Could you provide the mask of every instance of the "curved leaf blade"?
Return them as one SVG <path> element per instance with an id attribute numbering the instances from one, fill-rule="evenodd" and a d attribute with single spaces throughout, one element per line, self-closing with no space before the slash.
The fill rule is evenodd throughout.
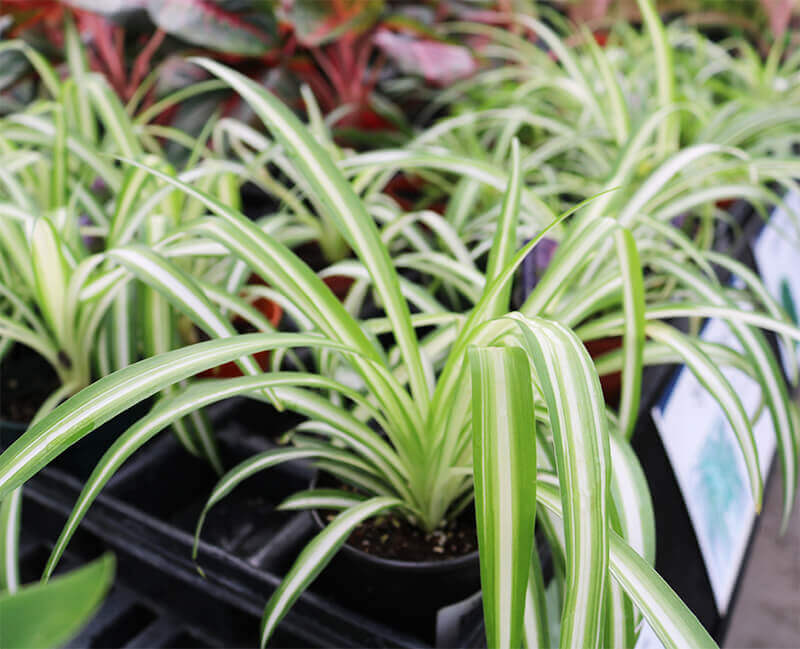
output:
<path id="1" fill-rule="evenodd" d="M 245 334 L 229 338 L 200 343 L 140 361 L 101 379 L 72 397 L 34 424 L 0 456 L 0 499 L 24 482 L 70 445 L 119 413 L 170 385 L 211 367 L 266 349 L 296 346 L 317 346 L 352 353 L 352 349 L 318 336 L 295 334 Z"/>
<path id="2" fill-rule="evenodd" d="M 690 647 L 717 648 L 716 644 L 694 615 L 649 564 L 615 533 L 610 531 L 609 569 L 612 576 L 622 587 L 642 613 L 657 635 L 667 649 L 683 649 Z M 562 516 L 561 500 L 554 476 L 540 473 L 537 485 L 537 499 L 539 504 L 558 517 Z"/>
<path id="3" fill-rule="evenodd" d="M 278 141 L 282 143 L 292 157 L 293 163 L 314 190 L 314 198 L 322 202 L 333 217 L 338 229 L 373 276 L 376 290 L 393 325 L 394 333 L 409 375 L 409 383 L 416 402 L 424 416 L 430 399 L 428 380 L 423 363 L 419 356 L 418 343 L 411 321 L 407 302 L 403 299 L 397 274 L 386 247 L 382 245 L 377 227 L 361 201 L 328 154 L 287 107 L 263 88 L 243 75 L 208 59 L 196 59 L 197 63 L 226 82 L 246 100 Z"/>
<path id="4" fill-rule="evenodd" d="M 533 403 L 530 381 L 530 365 L 523 349 L 513 348 L 472 348 L 468 350 L 472 381 L 473 455 L 475 502 L 486 636 L 488 647 L 519 647 L 522 640 L 527 590 L 534 538 L 536 454 Z"/>
<path id="5" fill-rule="evenodd" d="M 557 471 L 562 490 L 567 568 L 560 646 L 564 649 L 571 647 L 598 647 L 601 641 L 602 615 L 608 571 L 608 547 L 609 517 L 608 500 L 610 455 L 607 424 L 598 376 L 584 347 L 575 335 L 561 325 L 537 318 L 527 319 L 517 313 L 511 317 L 519 326 L 522 342 L 533 364 L 541 393 L 547 406 L 553 436 Z"/>
<path id="6" fill-rule="evenodd" d="M 369 518 L 402 503 L 398 499 L 383 497 L 376 497 L 354 506 L 341 513 L 321 532 L 308 543 L 266 605 L 261 626 L 260 647 L 265 647 L 276 626 L 305 589 L 321 572 L 358 524 Z"/>

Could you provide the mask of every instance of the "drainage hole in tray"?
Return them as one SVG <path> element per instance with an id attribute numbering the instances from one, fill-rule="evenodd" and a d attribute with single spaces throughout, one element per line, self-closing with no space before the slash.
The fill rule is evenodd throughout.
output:
<path id="1" fill-rule="evenodd" d="M 107 624 L 97 635 L 92 638 L 90 645 L 91 649 L 101 649 L 109 647 L 121 647 L 138 635 L 156 619 L 156 614 L 149 609 L 139 604 L 134 604 L 115 619 Z"/>
<path id="2" fill-rule="evenodd" d="M 49 558 L 51 552 L 49 547 L 43 544 L 40 544 L 29 550 L 25 551 L 21 554 L 19 563 L 20 583 L 25 584 L 31 584 L 39 581 Z M 66 556 L 60 561 L 54 572 L 55 576 L 68 572 L 77 566 L 73 558 Z"/>
<path id="3" fill-rule="evenodd" d="M 178 636 L 172 640 L 171 640 L 169 645 L 170 649 L 211 649 L 211 645 L 206 643 L 187 632 L 183 632 Z"/>

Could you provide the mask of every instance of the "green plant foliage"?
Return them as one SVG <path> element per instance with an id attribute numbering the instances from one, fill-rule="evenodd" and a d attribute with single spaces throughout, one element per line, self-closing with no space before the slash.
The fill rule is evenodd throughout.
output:
<path id="1" fill-rule="evenodd" d="M 45 61 L 21 42 L 5 43 L 6 47 L 24 53 L 38 69 L 52 96 L 4 119 L 0 136 L 7 165 L 3 178 L 0 231 L 4 277 L 2 292 L 5 309 L 0 315 L 0 330 L 5 340 L 28 345 L 49 361 L 62 384 L 42 408 L 42 415 L 64 398 L 88 385 L 94 375 L 106 373 L 133 361 L 140 353 L 136 343 L 142 329 L 148 331 L 144 352 L 149 355 L 170 349 L 176 342 L 176 317 L 150 290 L 136 293 L 126 286 L 116 287 L 113 280 L 87 290 L 104 263 L 97 251 L 136 241 L 155 245 L 175 228 L 192 219 L 197 210 L 170 189 L 153 181 L 146 173 L 123 173 L 115 167 L 108 154 L 143 156 L 168 173 L 176 173 L 151 135 L 146 121 L 131 119 L 103 79 L 89 73 L 75 30 L 70 26 L 66 33 L 71 75 L 61 82 Z M 203 152 L 202 141 L 193 142 L 187 163 L 207 187 L 214 189 L 221 172 L 196 169 L 195 162 Z M 202 447 L 191 439 L 196 433 L 183 429 L 180 435 L 188 447 L 198 453 Z M 143 301 L 152 322 L 135 317 L 135 300 Z M 170 107 L 167 99 L 160 108 Z"/>
<path id="2" fill-rule="evenodd" d="M 158 246 L 171 232 L 202 215 L 202 208 L 143 172 L 119 170 L 110 155 L 140 156 L 170 174 L 179 173 L 167 159 L 158 138 L 177 139 L 184 148 L 186 169 L 182 172 L 221 196 L 225 183 L 234 177 L 228 170 L 204 168 L 196 162 L 205 154 L 203 143 L 151 124 L 149 120 L 196 90 L 163 101 L 142 118 L 132 119 L 103 78 L 89 72 L 86 55 L 71 23 L 65 32 L 69 73 L 63 80 L 43 57 L 20 41 L 5 41 L 2 52 L 15 52 L 27 58 L 37 70 L 49 96 L 0 119 L 0 154 L 3 158 L 0 191 L 0 358 L 16 343 L 31 348 L 52 366 L 60 385 L 43 403 L 35 419 L 41 418 L 65 398 L 88 386 L 94 378 L 125 366 L 143 356 L 165 352 L 182 343 L 179 337 L 180 315 L 154 290 L 126 285 L 110 270 L 102 252 L 124 244 Z M 197 412 L 190 418 L 174 422 L 174 432 L 189 452 L 207 458 L 221 473 L 221 465 L 209 423 Z M 235 331 L 229 319 L 211 305 L 201 320 L 218 333 Z M 192 266 L 201 274 L 207 263 L 198 258 Z M 255 361 L 245 359 L 246 372 L 257 372 Z M 168 396 L 178 389 L 175 385 L 160 396 Z M 9 517 L 2 528 L 8 529 L 12 522 Z"/>

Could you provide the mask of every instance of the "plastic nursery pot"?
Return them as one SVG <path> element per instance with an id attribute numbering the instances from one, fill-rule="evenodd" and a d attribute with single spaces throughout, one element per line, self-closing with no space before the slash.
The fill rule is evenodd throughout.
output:
<path id="1" fill-rule="evenodd" d="M 607 44 L 609 36 L 608 30 L 596 30 L 592 33 L 596 42 L 601 48 L 605 48 Z"/>
<path id="2" fill-rule="evenodd" d="M 150 403 L 140 403 L 107 422 L 75 443 L 53 460 L 51 464 L 82 480 L 87 479 L 98 462 L 114 441 L 147 412 Z M 0 419 L 0 451 L 8 447 L 29 428 L 29 422 L 18 422 L 4 419 Z"/>
<path id="3" fill-rule="evenodd" d="M 623 343 L 622 337 L 616 336 L 597 339 L 583 342 L 592 359 L 595 359 L 608 352 L 621 348 Z M 600 376 L 600 381 L 605 400 L 607 404 L 612 405 L 619 403 L 621 388 L 621 372 L 615 372 L 607 375 Z"/>
<path id="4" fill-rule="evenodd" d="M 323 278 L 323 282 L 328 286 L 333 293 L 340 301 L 344 301 L 354 281 L 354 277 L 339 275 L 331 275 Z"/>
<path id="5" fill-rule="evenodd" d="M 279 304 L 267 298 L 259 297 L 251 305 L 262 313 L 275 328 L 279 325 L 283 315 L 283 311 Z M 242 376 L 241 368 L 234 362 L 228 362 L 222 365 L 203 371 L 199 376 L 203 378 L 233 378 Z M 271 351 L 265 350 L 255 353 L 253 356 L 263 371 L 268 371 Z M 243 319 L 237 316 L 232 323 L 241 334 L 252 330 Z M 263 280 L 252 274 L 248 282 L 264 284 Z"/>
<path id="6" fill-rule="evenodd" d="M 27 430 L 36 412 L 49 395 L 61 385 L 49 364 L 35 352 L 21 345 L 15 345 L 0 365 L 0 397 L 2 401 L 0 409 L 0 448 L 7 448 Z M 148 403 L 133 407 L 100 427 L 74 444 L 55 459 L 53 463 L 74 476 L 84 479 L 89 476 L 97 462 L 117 437 L 147 411 Z"/>
<path id="7" fill-rule="evenodd" d="M 320 577 L 321 583 L 338 603 L 352 606 L 361 613 L 372 616 L 405 632 L 411 632 L 430 641 L 434 639 L 437 613 L 442 608 L 466 599 L 480 590 L 480 577 L 479 556 L 477 550 L 458 557 L 439 560 L 411 561 L 386 558 L 365 552 L 346 543 L 336 554 Z M 313 509 L 312 518 L 318 530 L 323 530 L 325 524 L 319 511 Z M 316 483 L 316 477 L 312 482 L 312 489 Z"/>

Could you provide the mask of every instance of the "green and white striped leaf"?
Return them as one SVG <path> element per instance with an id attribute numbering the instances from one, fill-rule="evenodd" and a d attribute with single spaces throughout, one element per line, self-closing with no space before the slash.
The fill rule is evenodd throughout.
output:
<path id="1" fill-rule="evenodd" d="M 641 392 L 643 361 L 643 350 L 645 338 L 645 298 L 642 267 L 633 235 L 629 230 L 622 228 L 614 232 L 622 277 L 623 309 L 625 316 L 625 332 L 623 338 L 624 363 L 619 411 L 620 429 L 624 437 L 629 439 L 632 435 L 637 421 Z"/>
<path id="2" fill-rule="evenodd" d="M 260 647 L 264 648 L 280 621 L 300 595 L 319 574 L 357 526 L 365 520 L 386 510 L 400 505 L 401 501 L 392 498 L 375 497 L 358 504 L 342 512 L 321 532 L 311 540 L 298 557 L 281 584 L 267 602 L 261 624 Z"/>
<path id="3" fill-rule="evenodd" d="M 536 539 L 534 538 L 530 568 L 525 598 L 524 629 L 524 648 L 529 649 L 547 648 L 551 647 L 545 586 L 540 559 L 536 545 Z"/>
<path id="4" fill-rule="evenodd" d="M 141 418 L 118 438 L 104 454 L 87 480 L 52 551 L 44 572 L 43 579 L 49 578 L 83 517 L 102 489 L 129 457 L 158 433 L 181 419 L 190 418 L 202 408 L 223 399 L 241 395 L 256 395 L 262 388 L 273 388 L 278 389 L 282 386 L 303 386 L 337 390 L 349 396 L 353 394 L 348 388 L 324 377 L 296 372 L 278 372 L 223 380 L 209 380 L 196 383 L 181 392 L 174 392 L 173 396 L 162 398 L 148 414 Z M 285 460 L 297 458 L 287 456 Z M 323 449 L 323 453 L 331 449 Z"/>
<path id="5" fill-rule="evenodd" d="M 426 414 L 429 400 L 428 383 L 422 363 L 417 355 L 417 339 L 410 321 L 408 306 L 401 294 L 398 279 L 387 250 L 380 242 L 380 236 L 374 222 L 353 190 L 324 149 L 302 125 L 286 106 L 262 87 L 246 77 L 206 58 L 195 61 L 229 84 L 248 102 L 277 140 L 283 144 L 293 157 L 292 162 L 314 190 L 314 197 L 322 202 L 333 216 L 338 229 L 373 276 L 377 293 L 393 324 L 394 333 L 409 375 L 411 390 L 421 411 Z"/>
<path id="6" fill-rule="evenodd" d="M 615 533 L 611 531 L 609 535 L 609 570 L 612 577 L 620 584 L 651 626 L 658 637 L 667 649 L 684 649 L 688 647 L 716 648 L 716 644 L 694 615 L 648 563 Z M 561 497 L 555 477 L 540 472 L 537 487 L 537 502 L 555 516 L 562 517 Z"/>
<path id="7" fill-rule="evenodd" d="M 763 487 L 755 440 L 748 415 L 738 396 L 729 382 L 711 359 L 702 352 L 689 338 L 670 326 L 659 322 L 650 322 L 647 326 L 647 334 L 655 341 L 664 343 L 679 353 L 700 383 L 710 392 L 725 414 L 733 429 L 743 454 L 751 489 L 751 493 L 757 512 L 761 509 Z"/>
<path id="8" fill-rule="evenodd" d="M 248 334 L 196 344 L 140 361 L 99 380 L 69 399 L 33 425 L 0 456 L 0 498 L 3 498 L 72 444 L 124 410 L 171 385 L 204 370 L 262 350 L 286 347 L 319 346 L 348 353 L 355 353 L 350 348 L 315 335 L 269 333 L 265 334 Z"/>
<path id="9" fill-rule="evenodd" d="M 77 121 L 81 135 L 88 142 L 96 142 L 97 132 L 96 118 L 92 110 L 89 95 L 84 91 L 86 78 L 89 68 L 86 50 L 81 44 L 78 32 L 72 19 L 68 18 L 65 22 L 65 52 L 71 76 L 71 80 L 74 81 L 74 95 L 78 109 Z"/>
<path id="10" fill-rule="evenodd" d="M 489 284 L 499 276 L 501 272 L 512 260 L 515 253 L 517 224 L 519 215 L 521 192 L 521 180 L 519 142 L 516 138 L 512 141 L 511 151 L 512 169 L 499 218 L 497 223 L 494 237 L 487 264 L 485 283 Z M 497 317 L 508 311 L 510 304 L 511 286 L 509 282 L 498 294 L 494 303 L 488 310 L 488 314 L 492 317 Z"/>
<path id="11" fill-rule="evenodd" d="M 22 487 L 13 491 L 0 502 L 0 593 L 6 592 L 11 593 L 16 592 L 20 585 L 19 564 L 19 540 L 21 527 Z"/>
<path id="12" fill-rule="evenodd" d="M 37 302 L 45 320 L 62 350 L 69 342 L 66 335 L 67 328 L 66 321 L 69 316 L 68 305 L 65 300 L 70 272 L 58 234 L 50 221 L 41 216 L 34 224 L 30 242 L 31 258 L 34 274 L 37 297 Z"/>
<path id="13" fill-rule="evenodd" d="M 644 24 L 649 33 L 656 62 L 656 76 L 658 91 L 659 108 L 668 106 L 675 101 L 675 83 L 672 50 L 667 39 L 663 24 L 657 13 L 653 0 L 637 0 Z M 679 125 L 675 115 L 671 115 L 661 123 L 659 128 L 658 141 L 659 150 L 662 156 L 671 151 L 678 145 Z"/>
<path id="14" fill-rule="evenodd" d="M 381 402 L 394 426 L 410 437 L 422 428 L 419 404 L 410 398 L 407 392 L 399 387 L 391 375 L 380 372 L 380 367 L 366 359 L 381 363 L 383 359 L 374 344 L 315 273 L 285 246 L 242 215 L 231 210 L 206 193 L 146 165 L 128 160 L 132 164 L 147 169 L 156 176 L 202 202 L 223 219 L 203 221 L 194 228 L 197 232 L 221 243 L 234 252 L 265 280 L 303 307 L 305 314 L 331 339 L 340 340 L 358 350 L 363 358 L 354 358 L 353 363 L 362 375 L 373 393 Z"/>
<path id="15" fill-rule="evenodd" d="M 481 580 L 487 642 L 489 647 L 519 647 L 522 641 L 529 575 L 534 539 L 536 466 L 535 423 L 530 378 L 530 365 L 523 349 L 512 348 L 472 348 L 468 351 L 472 381 L 473 459 L 478 542 L 480 554 Z"/>
<path id="16" fill-rule="evenodd" d="M 602 615 L 608 570 L 608 533 L 609 445 L 607 425 L 598 377 L 585 349 L 574 334 L 560 325 L 540 319 L 527 319 L 519 315 L 511 315 L 519 327 L 522 342 L 532 362 L 540 391 L 546 404 L 552 432 L 564 514 L 566 561 L 566 583 L 560 647 L 598 647 L 601 641 Z"/>
<path id="17" fill-rule="evenodd" d="M 615 511 L 622 537 L 636 552 L 652 566 L 655 565 L 656 547 L 655 515 L 647 481 L 643 470 L 633 449 L 627 441 L 613 433 L 609 436 L 612 467 L 610 489 L 610 494 L 615 505 Z"/>
<path id="18" fill-rule="evenodd" d="M 313 509 L 342 510 L 358 504 L 364 501 L 365 497 L 356 493 L 339 489 L 312 489 L 297 492 L 286 498 L 277 508 L 281 510 L 290 511 Z"/>
<path id="19" fill-rule="evenodd" d="M 86 86 L 84 90 L 89 96 L 100 120 L 105 129 L 105 137 L 112 145 L 112 150 L 118 152 L 127 157 L 135 158 L 142 154 L 142 147 L 133 130 L 133 125 L 125 111 L 119 99 L 104 78 L 94 75 L 89 75 L 85 82 Z"/>
<path id="20" fill-rule="evenodd" d="M 308 459 L 322 459 L 327 456 L 335 458 L 337 454 L 335 450 L 327 447 L 303 447 L 297 448 L 288 447 L 268 450 L 248 458 L 226 473 L 218 482 L 213 489 L 200 515 L 196 526 L 193 550 L 193 558 L 197 557 L 202 529 L 209 511 L 244 481 L 267 469 L 288 461 Z"/>
<path id="21" fill-rule="evenodd" d="M 675 316 L 670 315 L 672 310 L 668 304 L 664 309 L 648 308 L 647 319 L 689 316 L 696 315 L 703 317 L 719 316 L 725 319 L 738 339 L 756 374 L 774 423 L 784 482 L 784 505 L 782 526 L 786 525 L 792 510 L 796 494 L 798 475 L 797 457 L 798 441 L 798 432 L 789 410 L 790 398 L 777 361 L 762 333 L 742 323 L 747 323 L 782 333 L 800 341 L 800 329 L 770 317 L 736 308 L 726 296 L 691 270 L 668 258 L 660 258 L 651 262 L 655 268 L 664 268 L 699 295 L 706 304 L 696 305 Z"/>
<path id="22" fill-rule="evenodd" d="M 236 335 L 236 330 L 227 318 L 223 317 L 189 275 L 144 246 L 133 245 L 123 248 L 112 249 L 107 254 L 109 258 L 121 264 L 130 272 L 169 299 L 171 303 L 181 310 L 198 326 L 203 328 L 209 335 L 221 338 L 225 338 Z M 260 373 L 260 368 L 254 359 L 248 358 L 240 360 L 240 365 L 245 373 L 252 375 Z"/>

